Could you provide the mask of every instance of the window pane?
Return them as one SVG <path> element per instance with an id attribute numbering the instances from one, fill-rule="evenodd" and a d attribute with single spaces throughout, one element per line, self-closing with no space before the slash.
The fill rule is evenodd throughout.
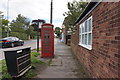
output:
<path id="1" fill-rule="evenodd" d="M 90 18 L 89 23 L 89 31 L 92 31 L 92 27 L 91 22 L 92 22 Z"/>
<path id="2" fill-rule="evenodd" d="M 90 32 L 88 35 L 88 45 L 91 45 L 92 41 L 92 34 Z"/>
<path id="3" fill-rule="evenodd" d="M 85 45 L 87 45 L 87 34 L 85 34 Z"/>
<path id="4" fill-rule="evenodd" d="M 84 33 L 84 27 L 82 23 L 82 33 Z"/>
<path id="5" fill-rule="evenodd" d="M 85 32 L 87 32 L 87 20 L 85 23 Z"/>
<path id="6" fill-rule="evenodd" d="M 84 34 L 82 34 L 82 44 L 84 44 Z"/>
<path id="7" fill-rule="evenodd" d="M 82 32 L 82 26 L 80 26 L 80 35 Z"/>

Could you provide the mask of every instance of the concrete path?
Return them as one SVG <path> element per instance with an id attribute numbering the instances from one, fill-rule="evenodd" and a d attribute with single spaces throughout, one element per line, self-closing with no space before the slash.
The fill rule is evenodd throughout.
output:
<path id="1" fill-rule="evenodd" d="M 45 69 L 40 72 L 38 70 L 39 74 L 35 77 L 38 78 L 80 78 L 82 77 L 80 73 L 79 75 L 79 68 L 77 64 L 78 64 L 76 61 L 75 57 L 73 55 L 70 47 L 66 45 L 59 41 L 60 40 L 55 39 L 55 58 L 53 58 L 51 63 L 50 66 L 46 67 Z"/>

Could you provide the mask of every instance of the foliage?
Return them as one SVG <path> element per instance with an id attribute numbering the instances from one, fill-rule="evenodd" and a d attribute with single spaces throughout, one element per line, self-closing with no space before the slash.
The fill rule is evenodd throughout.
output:
<path id="1" fill-rule="evenodd" d="M 36 52 L 32 52 L 31 55 L 31 57 L 36 57 L 40 55 L 40 53 Z"/>
<path id="2" fill-rule="evenodd" d="M 17 27 L 11 27 L 11 31 L 13 32 L 24 33 L 25 33 L 25 30 L 24 29 L 20 27 L 16 28 Z"/>
<path id="3" fill-rule="evenodd" d="M 30 24 L 30 20 L 22 15 L 20 13 L 16 18 L 16 20 L 12 20 L 12 22 L 10 22 L 6 19 L 1 19 L 4 17 L 2 16 L 1 15 L 2 12 L 0 10 L 0 31 L 2 35 L 2 38 L 7 37 L 7 33 L 9 30 L 9 35 L 11 36 L 18 37 L 18 38 L 26 40 L 27 39 L 32 39 L 36 38 L 37 34 L 37 32 L 35 32 L 33 28 Z M 10 25 L 8 25 L 9 23 Z M 9 28 L 7 27 L 9 26 Z"/>
<path id="4" fill-rule="evenodd" d="M 33 51 L 37 51 L 37 49 L 33 49 Z M 39 51 L 41 51 L 41 48 L 38 48 Z"/>
<path id="5" fill-rule="evenodd" d="M 1 69 L 2 73 L 2 78 L 12 78 L 10 74 L 8 74 L 7 70 L 6 61 L 4 60 L 2 60 L 2 66 L 1 64 L 2 68 L 2 71 Z"/>
<path id="6" fill-rule="evenodd" d="M 77 1 L 79 2 L 76 1 L 72 1 L 74 2 L 68 2 L 67 6 L 68 8 L 68 12 L 66 12 L 62 15 L 66 16 L 63 23 L 66 27 L 68 31 L 70 28 L 70 30 L 74 30 L 74 26 L 73 26 L 75 22 L 85 8 L 87 4 L 87 2 L 83 2 Z"/>
<path id="7" fill-rule="evenodd" d="M 10 35 L 16 37 L 20 38 L 21 39 L 27 39 L 26 36 L 27 38 L 26 34 L 27 36 L 26 31 L 27 28 L 28 30 L 29 24 L 30 23 L 28 19 L 20 14 L 19 14 L 17 18 L 15 19 L 17 20 L 13 20 L 11 24 L 11 29 L 12 31 Z"/>
<path id="8" fill-rule="evenodd" d="M 11 31 L 10 36 L 17 37 L 23 40 L 27 40 L 28 38 L 27 39 L 27 34 L 23 33 L 16 32 L 12 32 Z"/>
<path id="9" fill-rule="evenodd" d="M 7 32 L 6 32 L 2 30 L 2 38 L 3 38 L 7 36 Z"/>
<path id="10" fill-rule="evenodd" d="M 2 36 L 2 37 L 6 37 L 7 35 L 7 33 L 6 33 L 8 30 L 7 26 L 8 26 L 9 21 L 5 19 L 0 18 L 2 19 L 0 19 L 1 24 L 0 29 Z"/>
<path id="11" fill-rule="evenodd" d="M 39 64 L 43 64 L 45 63 L 41 61 L 36 58 L 39 54 L 40 56 L 40 53 L 34 52 L 32 52 L 31 56 L 31 60 L 33 68 L 37 68 L 35 67 Z"/>
<path id="12" fill-rule="evenodd" d="M 60 30 L 62 29 L 60 27 L 56 27 L 55 30 L 55 35 L 56 33 L 59 38 L 61 34 Z"/>
<path id="13" fill-rule="evenodd" d="M 3 26 L 7 26 L 9 22 L 8 20 L 4 19 L 2 19 L 2 24 Z"/>
<path id="14" fill-rule="evenodd" d="M 37 36 L 37 32 L 33 30 L 35 29 L 31 26 L 30 25 L 26 31 L 27 36 L 31 38 L 35 38 Z"/>
<path id="15" fill-rule="evenodd" d="M 24 29 L 25 31 L 29 26 L 30 22 L 28 18 L 25 17 L 20 14 L 19 14 L 17 18 L 15 19 L 17 20 L 13 20 L 11 24 L 12 27 L 20 27 Z"/>
<path id="16" fill-rule="evenodd" d="M 25 17 L 20 14 L 19 14 L 17 18 L 15 19 L 17 20 L 13 20 L 10 26 L 11 26 L 11 29 L 12 31 L 10 35 L 13 36 L 15 36 L 21 39 L 32 39 L 36 37 L 36 33 L 37 32 L 33 31 L 33 27 L 31 26 L 30 25 L 30 20 L 29 19 Z M 24 35 L 21 35 L 22 34 Z"/>

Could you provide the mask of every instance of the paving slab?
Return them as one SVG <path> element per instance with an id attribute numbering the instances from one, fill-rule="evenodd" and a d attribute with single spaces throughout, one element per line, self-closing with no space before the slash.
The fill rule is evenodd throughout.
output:
<path id="1" fill-rule="evenodd" d="M 59 58 L 52 59 L 52 64 L 51 62 L 50 66 L 62 66 L 62 58 L 61 57 L 57 57 Z"/>

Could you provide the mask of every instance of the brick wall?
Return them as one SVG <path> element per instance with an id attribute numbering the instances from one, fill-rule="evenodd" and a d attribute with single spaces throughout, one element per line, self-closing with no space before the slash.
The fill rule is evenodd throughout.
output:
<path id="1" fill-rule="evenodd" d="M 91 15 L 93 19 L 92 24 L 93 24 L 92 43 L 92 50 L 89 50 L 79 45 L 78 46 L 79 32 L 79 28 L 77 28 L 76 33 L 72 35 L 71 46 L 73 50 L 73 51 L 77 57 L 80 61 L 80 62 L 84 64 L 90 73 L 90 75 L 96 78 L 118 78 L 120 75 L 120 69 L 119 71 L 120 63 L 120 2 L 115 3 L 113 2 L 102 2 L 82 21 L 79 25 L 83 22 L 88 18 L 89 18 Z"/>

